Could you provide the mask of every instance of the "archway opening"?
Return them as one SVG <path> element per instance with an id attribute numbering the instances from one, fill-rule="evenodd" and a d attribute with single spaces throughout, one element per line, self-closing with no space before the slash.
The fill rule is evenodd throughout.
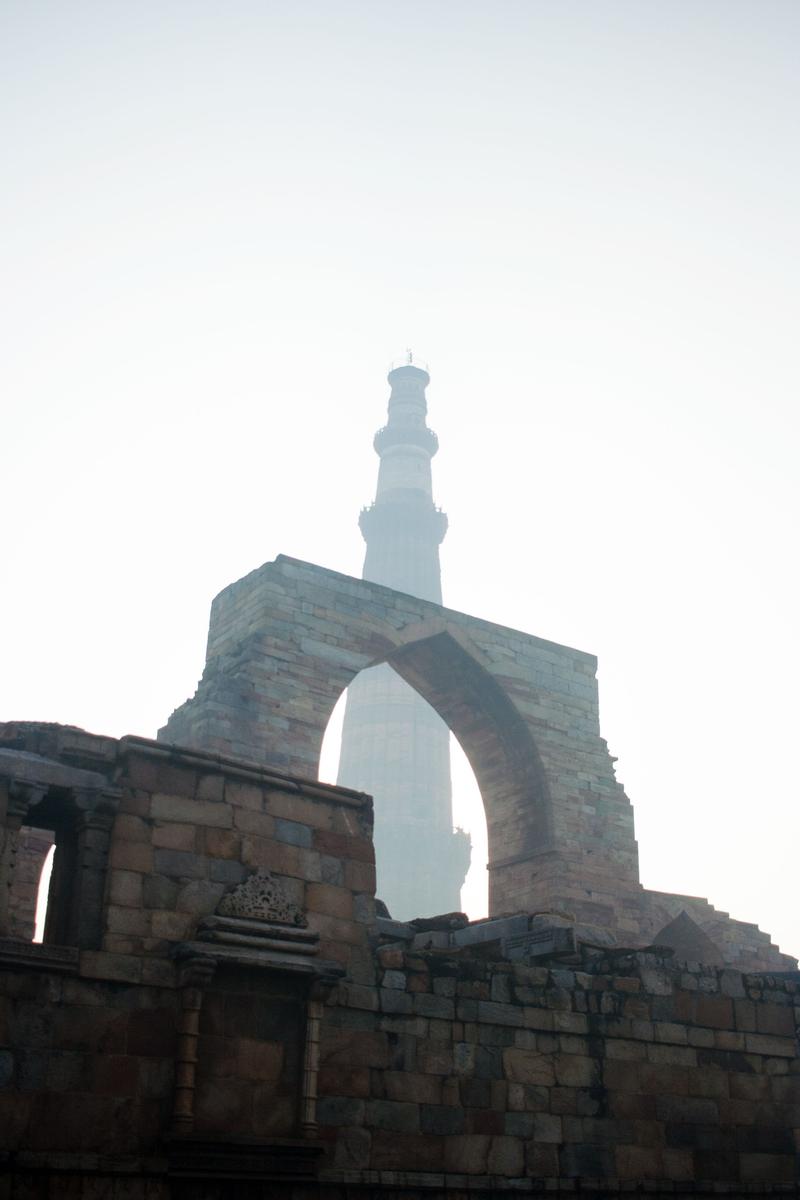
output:
<path id="1" fill-rule="evenodd" d="M 350 682 L 346 714 L 353 708 L 355 693 L 362 720 L 360 735 L 362 744 L 374 747 L 377 729 L 387 722 L 400 698 L 380 689 L 404 682 L 413 689 L 414 701 L 424 700 L 460 743 L 478 786 L 486 819 L 490 875 L 488 913 L 512 910 L 526 890 L 527 870 L 518 866 L 552 847 L 551 808 L 539 757 L 526 724 L 500 684 L 469 650 L 446 631 L 434 633 L 423 632 L 381 654 L 381 659 Z M 455 871 L 445 839 L 437 838 L 435 828 L 425 828 L 412 808 L 421 798 L 412 793 L 410 806 L 398 805 L 401 819 L 392 811 L 393 822 L 376 820 L 376 855 L 381 859 L 381 841 L 419 882 Z M 345 767 L 344 757 L 337 781 L 375 794 L 378 811 L 380 787 L 366 785 L 366 777 Z M 402 919 L 450 910 L 456 903 L 416 906 L 413 899 L 403 903 Z M 336 721 L 330 728 L 323 775 L 333 776 L 330 746 L 335 745 Z M 389 875 L 386 851 L 379 863 L 379 897 Z M 391 761 L 387 770 L 390 777 L 397 763 Z M 390 756 L 396 744 L 388 738 Z M 390 823 L 394 836 L 386 839 Z"/>
<path id="2" fill-rule="evenodd" d="M 448 730 L 449 767 L 452 791 L 452 826 L 468 835 L 471 849 L 469 864 L 460 893 L 460 909 L 473 921 L 488 915 L 488 877 L 487 873 L 488 845 L 486 815 L 479 785 L 469 761 L 455 734 Z M 342 733 L 349 690 L 345 690 L 340 696 L 333 710 L 324 735 L 320 760 L 319 777 L 321 781 L 348 785 L 346 779 L 339 779 Z M 379 855 L 376 863 L 377 875 L 377 896 L 381 897 L 381 863 Z M 375 796 L 376 811 L 381 801 L 380 796 Z M 420 696 L 421 703 L 430 708 L 426 701 Z M 417 913 L 421 916 L 433 914 Z"/>

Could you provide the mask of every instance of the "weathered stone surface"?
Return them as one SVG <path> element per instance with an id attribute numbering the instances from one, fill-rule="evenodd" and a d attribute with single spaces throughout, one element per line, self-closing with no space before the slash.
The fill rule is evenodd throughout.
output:
<path id="1" fill-rule="evenodd" d="M 317 1120 L 322 1172 L 313 1187 L 320 1200 L 335 1200 L 341 1186 L 383 1194 L 492 1192 L 579 1190 L 592 1198 L 645 1189 L 660 1197 L 701 1180 L 708 1194 L 773 1196 L 796 1184 L 795 1132 L 800 1126 L 800 1070 L 797 1057 L 800 975 L 736 974 L 726 967 L 680 965 L 656 953 L 585 948 L 570 963 L 505 961 L 499 942 L 486 939 L 425 951 L 408 936 L 381 947 L 371 908 L 361 908 L 345 883 L 357 832 L 335 832 L 340 813 L 338 790 L 315 784 L 320 796 L 303 798 L 303 825 L 334 837 L 323 852 L 258 834 L 259 843 L 290 855 L 292 869 L 312 875 L 324 856 L 328 878 L 281 875 L 282 904 L 309 912 L 309 928 L 270 923 L 266 937 L 295 939 L 294 958 L 316 948 L 316 924 L 322 934 L 317 955 L 347 964 L 350 977 L 321 994 Z M 173 750 L 165 782 L 160 746 L 138 741 L 109 766 L 128 792 L 128 757 L 154 755 L 159 770 L 137 770 L 137 811 L 115 826 L 115 837 L 152 850 L 153 872 L 112 865 L 94 902 L 100 919 L 97 948 L 49 947 L 0 938 L 0 1149 L 9 1154 L 19 1196 L 35 1192 L 30 1155 L 60 1156 L 70 1179 L 57 1194 L 105 1195 L 108 1172 L 125 1162 L 125 1200 L 166 1200 L 168 1124 L 186 1015 L 196 998 L 183 958 L 171 958 L 176 941 L 202 947 L 206 932 L 264 929 L 264 920 L 210 916 L 227 881 L 217 873 L 246 868 L 235 856 L 237 830 L 154 822 L 143 782 L 172 796 L 181 778 L 189 789 L 216 775 L 194 756 Z M 273 973 L 225 965 L 202 987 L 195 1087 L 195 1144 L 225 1142 L 263 1142 L 299 1143 L 309 984 L 303 976 L 282 973 Z M 286 804 L 278 819 L 290 821 L 297 780 L 272 781 L 262 787 L 243 783 L 240 795 L 252 806 L 285 790 Z M 235 803 L 227 765 L 216 765 L 225 786 L 203 784 L 206 804 Z M 280 1200 L 304 1200 L 283 1192 L 283 1178 L 275 1165 L 264 1184 Z M 117 853 L 112 839 L 109 860 L 144 866 L 146 858 Z M 355 799 L 345 792 L 341 808 L 351 819 Z M 36 1159 L 39 1180 L 50 1159 Z M 368 821 L 360 838 L 368 847 Z"/>
<path id="2" fill-rule="evenodd" d="M 213 602 L 206 668 L 195 697 L 175 712 L 160 735 L 164 740 L 236 754 L 315 778 L 324 729 L 336 699 L 364 668 L 384 662 L 421 693 L 466 747 L 478 778 L 487 813 L 491 912 L 499 914 L 518 911 L 571 914 L 569 924 L 597 942 L 649 943 L 659 934 L 683 954 L 757 968 L 793 966 L 772 947 L 765 935 L 714 910 L 706 901 L 641 890 L 631 807 L 616 778 L 606 744 L 599 738 L 595 659 L 590 655 L 443 608 L 438 604 L 282 556 L 225 589 Z M 307 821 L 301 806 L 269 801 L 279 841 L 307 847 Z M 198 786 L 191 802 L 208 825 L 229 823 L 229 790 L 222 804 Z M 154 816 L 190 821 L 187 807 L 173 808 L 168 793 L 154 797 Z M 332 823 L 321 822 L 314 836 L 314 847 L 328 853 L 320 835 L 332 832 Z M 288 866 L 252 859 L 253 864 L 292 874 Z M 537 937 L 534 929 L 513 934 L 518 941 Z M 436 874 L 435 857 L 423 870 L 424 877 Z M 429 848 L 419 844 L 415 857 L 421 862 Z"/>

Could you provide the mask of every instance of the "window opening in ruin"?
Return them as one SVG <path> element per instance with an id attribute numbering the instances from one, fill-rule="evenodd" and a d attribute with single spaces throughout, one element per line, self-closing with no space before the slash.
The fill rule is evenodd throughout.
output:
<path id="1" fill-rule="evenodd" d="M 44 932 L 46 925 L 50 886 L 55 852 L 55 834 L 52 833 L 52 842 L 48 849 L 40 871 L 36 900 L 34 919 L 34 930 L 33 941 L 39 943 L 44 942 Z"/>
<path id="2" fill-rule="evenodd" d="M 32 896 L 28 901 L 24 936 L 28 939 L 54 945 L 73 945 L 77 935 L 77 915 L 75 911 L 75 885 L 78 866 L 78 836 L 72 798 L 69 793 L 52 790 L 28 813 L 26 830 L 32 844 L 38 847 L 36 851 L 37 868 Z M 19 855 L 15 875 L 19 877 Z"/>
<path id="3" fill-rule="evenodd" d="M 37 916 L 44 896 L 45 907 L 50 874 L 48 865 L 52 860 L 52 853 L 55 840 L 55 830 L 48 828 L 41 828 L 26 824 L 21 827 L 17 835 L 14 859 L 13 883 L 9 891 L 9 930 L 12 937 L 27 941 L 42 941 L 42 935 L 38 935 Z"/>
<path id="4" fill-rule="evenodd" d="M 473 920 L 485 917 L 488 911 L 488 876 L 486 868 L 488 857 L 487 825 L 483 801 L 477 779 L 462 747 L 451 730 L 449 739 L 453 826 L 469 835 L 471 842 L 470 864 L 461 892 L 461 908 Z M 321 781 L 336 783 L 338 778 L 343 724 L 348 692 L 344 691 L 336 703 L 325 732 L 320 759 L 319 777 Z M 379 851 L 376 846 L 377 896 L 381 899 L 381 867 Z M 342 786 L 359 786 L 341 779 Z M 427 710 L 431 707 L 420 697 Z M 433 914 L 420 911 L 420 916 Z"/>

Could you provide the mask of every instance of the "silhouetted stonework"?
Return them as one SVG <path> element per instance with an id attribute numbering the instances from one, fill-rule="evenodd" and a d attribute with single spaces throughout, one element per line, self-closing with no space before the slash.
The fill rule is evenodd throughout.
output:
<path id="1" fill-rule="evenodd" d="M 431 704 L 457 736 L 478 779 L 488 821 L 489 914 L 558 909 L 574 916 L 584 936 L 600 942 L 643 945 L 684 909 L 718 946 L 726 963 L 749 969 L 791 968 L 796 961 L 780 954 L 764 932 L 717 911 L 706 900 L 644 890 L 640 884 L 632 807 L 614 774 L 613 761 L 600 734 L 595 659 L 592 655 L 487 622 L 393 590 L 281 556 L 220 592 L 212 604 L 206 667 L 194 698 L 179 708 L 158 735 L 164 741 L 243 757 L 316 778 L 323 736 L 334 704 L 362 668 L 386 661 Z M 437 870 L 422 843 L 408 863 L 409 873 Z"/>
<path id="2" fill-rule="evenodd" d="M 135 737 L 117 741 L 54 725 L 0 725 L 1 883 L 12 902 L 5 907 L 0 952 L 0 1135 L 8 1200 L 109 1197 L 113 1200 L 313 1200 L 349 1200 L 401 1193 L 408 1197 L 573 1192 L 598 1199 L 644 1187 L 649 1195 L 787 1195 L 797 1183 L 795 1136 L 800 1128 L 800 974 L 750 973 L 677 961 L 671 953 L 587 946 L 568 918 L 522 913 L 471 924 L 457 914 L 408 924 L 375 917 L 370 798 L 210 753 L 176 749 Z M 8 850 L 20 825 L 57 832 L 51 901 L 67 918 L 49 926 L 62 940 L 38 946 L 6 935 L 16 881 Z"/>

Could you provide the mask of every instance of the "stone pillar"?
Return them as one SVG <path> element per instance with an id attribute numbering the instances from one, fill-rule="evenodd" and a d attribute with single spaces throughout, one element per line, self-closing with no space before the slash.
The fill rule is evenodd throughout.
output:
<path id="1" fill-rule="evenodd" d="M 175 1065 L 175 1082 L 171 1129 L 174 1134 L 189 1134 L 193 1131 L 196 1077 L 198 1057 L 199 1023 L 205 988 L 210 983 L 216 968 L 215 962 L 207 957 L 198 956 L 186 960 L 182 965 L 179 981 L 181 1006 L 180 1010 Z"/>
<path id="2" fill-rule="evenodd" d="M 82 949 L 96 949 L 100 947 L 103 933 L 103 905 L 109 848 L 116 807 L 116 797 L 106 793 L 100 793 L 91 797 L 91 807 L 79 811 L 77 823 L 77 860 L 79 867 L 79 883 L 74 905 L 74 938 L 69 940 Z"/>
<path id="3" fill-rule="evenodd" d="M 0 936 L 9 936 L 11 932 L 10 926 L 11 910 L 10 901 L 12 888 L 14 883 L 16 860 L 20 832 L 29 808 L 38 802 L 42 796 L 42 791 L 25 785 L 3 781 L 2 786 L 3 793 L 4 823 L 0 832 Z"/>
<path id="4" fill-rule="evenodd" d="M 325 997 L 329 994 L 332 985 L 319 981 L 312 986 L 307 1005 L 307 1018 L 302 1083 L 301 1122 L 303 1137 L 314 1140 L 318 1133 L 317 1110 L 320 1034 Z"/>

